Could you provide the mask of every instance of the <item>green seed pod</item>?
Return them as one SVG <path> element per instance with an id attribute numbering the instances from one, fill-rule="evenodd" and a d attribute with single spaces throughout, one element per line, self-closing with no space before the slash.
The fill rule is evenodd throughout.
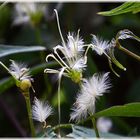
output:
<path id="1" fill-rule="evenodd" d="M 21 81 L 20 84 L 19 88 L 24 92 L 28 91 L 29 89 L 32 85 L 31 86 L 31 81 L 29 79 L 25 79 Z"/>

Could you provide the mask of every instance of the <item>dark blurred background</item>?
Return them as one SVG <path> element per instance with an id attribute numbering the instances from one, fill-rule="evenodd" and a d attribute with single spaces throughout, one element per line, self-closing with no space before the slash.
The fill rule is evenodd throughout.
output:
<path id="1" fill-rule="evenodd" d="M 80 34 L 88 44 L 91 40 L 91 33 L 100 36 L 105 39 L 110 40 L 116 36 L 117 32 L 123 29 L 128 29 L 138 36 L 140 37 L 140 13 L 135 14 L 129 13 L 116 16 L 108 17 L 101 16 L 97 14 L 97 12 L 110 10 L 122 4 L 123 3 L 78 3 L 74 3 L 42 3 L 47 6 L 45 16 L 37 26 L 32 26 L 28 24 L 13 25 L 13 16 L 14 3 L 8 3 L 0 10 L 0 44 L 27 46 L 36 46 L 41 45 L 46 47 L 48 50 L 42 53 L 36 52 L 11 55 L 0 58 L 8 67 L 9 63 L 9 59 L 18 60 L 16 61 L 27 63 L 29 67 L 33 67 L 37 65 L 45 63 L 45 56 L 50 53 L 53 47 L 61 43 L 61 41 L 57 27 L 56 19 L 53 10 L 54 8 L 58 9 L 61 28 L 64 38 L 66 38 L 68 31 L 75 32 L 80 28 Z M 115 56 L 127 69 L 126 73 L 114 66 L 115 70 L 122 76 L 120 78 L 116 77 L 111 71 L 109 67 L 107 58 L 104 56 L 99 56 L 92 51 L 89 51 L 88 66 L 88 70 L 84 74 L 85 77 L 89 77 L 95 72 L 105 72 L 110 71 L 111 82 L 113 86 L 110 93 L 107 93 L 96 102 L 96 112 L 114 105 L 121 105 L 132 102 L 140 102 L 140 62 L 128 56 L 119 50 L 115 50 Z M 12 86 L 0 94 L 0 137 L 24 137 L 29 136 L 29 129 L 26 108 L 24 98 L 15 86 Z M 48 119 L 47 123 L 53 126 L 57 124 L 57 84 L 56 75 L 51 74 L 47 75 L 43 73 L 44 69 L 41 71 L 34 75 L 33 74 L 34 81 L 33 85 L 36 91 L 35 96 L 43 100 L 48 100 L 51 105 L 55 108 L 56 112 L 53 116 Z M 66 78 L 63 78 L 62 82 L 61 97 L 62 123 L 68 123 L 69 119 L 70 108 L 74 102 L 79 87 Z M 113 127 L 111 131 L 113 133 L 128 136 L 136 136 L 140 134 L 140 118 L 128 118 L 112 117 Z M 129 39 L 122 42 L 122 45 L 128 49 L 140 55 L 140 42 Z M 9 76 L 7 72 L 0 66 L 0 78 L 3 79 Z M 86 122 L 83 126 L 91 127 L 91 122 Z M 38 131 L 39 131 L 39 123 L 34 122 Z M 31 92 L 32 101 L 35 94 Z"/>

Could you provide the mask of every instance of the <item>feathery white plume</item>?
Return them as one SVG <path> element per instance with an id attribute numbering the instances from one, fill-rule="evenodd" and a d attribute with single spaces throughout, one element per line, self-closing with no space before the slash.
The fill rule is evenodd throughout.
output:
<path id="1" fill-rule="evenodd" d="M 34 101 L 34 105 L 32 107 L 32 116 L 34 120 L 41 122 L 45 122 L 46 118 L 48 118 L 51 114 L 52 116 L 53 112 L 52 108 L 47 102 L 43 102 L 39 100 L 35 97 Z"/>
<path id="2" fill-rule="evenodd" d="M 105 53 L 106 50 L 110 47 L 109 42 L 110 41 L 104 41 L 103 39 L 99 38 L 94 35 L 92 35 L 93 39 L 92 37 L 92 50 L 96 50 L 94 51 L 99 55 L 103 55 L 101 54 Z"/>
<path id="3" fill-rule="evenodd" d="M 82 38 L 80 37 L 79 36 L 79 31 L 76 37 L 74 34 L 75 33 L 70 33 L 69 31 L 67 38 L 67 45 L 68 46 L 64 47 L 64 54 L 66 58 L 76 57 L 77 55 L 81 55 L 84 50 L 83 46 L 84 44 L 84 42 Z"/>
<path id="4" fill-rule="evenodd" d="M 79 36 L 79 31 L 77 35 L 78 36 L 74 36 L 74 33 L 71 34 L 69 31 L 67 38 L 67 43 L 63 44 L 62 42 L 63 46 L 59 45 L 58 44 L 55 48 L 54 46 L 54 53 L 57 54 L 58 57 L 58 50 L 62 52 L 64 56 L 64 57 L 66 60 L 65 65 L 71 69 L 72 69 L 76 70 L 81 71 L 86 67 L 86 63 L 83 56 L 84 48 L 84 43 L 82 38 L 80 37 Z"/>
<path id="5" fill-rule="evenodd" d="M 81 86 L 81 89 L 76 99 L 76 101 L 72 109 L 73 111 L 70 116 L 70 120 L 75 120 L 77 122 L 81 120 L 82 119 L 87 119 L 85 118 L 89 115 L 87 114 L 93 114 L 95 110 L 95 103 L 96 99 L 103 95 L 103 93 L 108 92 L 108 90 L 111 86 L 110 81 L 108 75 L 110 73 L 100 74 L 95 73 L 92 77 L 88 80 L 85 79 Z"/>
<path id="6" fill-rule="evenodd" d="M 25 64 L 15 62 L 14 60 L 10 60 L 11 62 L 11 64 L 9 70 L 13 77 L 14 76 L 17 80 L 21 80 L 28 79 L 32 81 L 33 80 L 29 74 L 29 70 Z"/>

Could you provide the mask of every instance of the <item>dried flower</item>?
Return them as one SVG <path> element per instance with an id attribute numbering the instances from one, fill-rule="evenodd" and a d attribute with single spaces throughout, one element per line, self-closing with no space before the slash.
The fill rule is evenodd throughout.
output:
<path id="1" fill-rule="evenodd" d="M 86 56 L 83 55 L 84 49 L 84 43 L 82 38 L 80 37 L 79 36 L 79 29 L 77 34 L 78 35 L 76 35 L 69 33 L 68 32 L 67 41 L 66 43 L 64 40 L 60 29 L 58 15 L 56 10 L 57 22 L 59 31 L 62 41 L 62 46 L 60 45 L 56 45 L 58 46 L 54 47 L 54 54 L 50 54 L 46 57 L 46 61 L 48 62 L 48 58 L 52 58 L 60 64 L 61 68 L 60 70 L 50 69 L 47 68 L 43 71 L 46 73 L 60 73 L 62 69 L 63 71 L 62 75 L 69 77 L 75 82 L 77 83 L 80 82 L 80 81 L 82 77 L 82 71 L 85 70 L 86 66 Z M 60 52 L 63 54 L 64 58 L 61 58 L 63 57 L 59 55 L 59 51 Z"/>
<path id="2" fill-rule="evenodd" d="M 58 57 L 58 53 L 57 50 L 61 51 L 63 54 L 67 64 L 64 64 L 64 67 L 68 67 L 69 69 L 78 70 L 76 71 L 81 71 L 86 67 L 85 62 L 83 57 L 82 57 L 84 49 L 84 44 L 83 39 L 79 38 L 79 30 L 77 36 L 77 37 L 72 36 L 69 32 L 69 35 L 67 37 L 67 44 L 62 46 L 59 45 L 54 48 L 54 52 Z"/>
<path id="3" fill-rule="evenodd" d="M 49 102 L 43 102 L 39 100 L 35 97 L 34 100 L 34 105 L 32 107 L 32 117 L 33 119 L 42 123 L 45 123 L 46 125 L 46 121 L 45 121 L 49 116 L 53 114 L 53 112 L 52 107 L 47 103 Z"/>
<path id="4" fill-rule="evenodd" d="M 105 51 L 110 47 L 109 42 L 110 41 L 104 41 L 103 39 L 99 38 L 94 35 L 92 35 L 93 39 L 92 37 L 92 49 L 96 51 L 95 52 L 99 55 L 106 54 Z"/>
<path id="5" fill-rule="evenodd" d="M 29 73 L 29 68 L 26 68 L 28 67 L 24 64 L 15 62 L 14 60 L 10 60 L 11 62 L 10 68 L 7 68 L 1 61 L 0 63 L 12 76 L 15 80 L 16 82 L 17 88 L 18 86 L 21 90 L 23 94 L 27 92 L 28 91 L 31 86 L 32 88 L 32 90 L 35 92 L 34 90 L 31 83 L 33 80 L 31 77 L 31 75 Z"/>
<path id="6" fill-rule="evenodd" d="M 14 60 L 11 60 L 11 64 L 9 69 L 12 76 L 16 78 L 15 79 L 22 81 L 22 80 L 27 79 L 31 80 L 32 81 L 33 80 L 29 74 L 29 70 L 25 64 L 15 62 Z"/>
<path id="7" fill-rule="evenodd" d="M 63 48 L 61 45 L 60 48 L 61 52 L 64 54 L 66 58 L 70 58 L 75 57 L 79 55 L 81 55 L 81 54 L 84 50 L 83 45 L 84 47 L 84 42 L 82 38 L 80 37 L 79 36 L 79 30 L 77 35 L 73 34 L 75 33 L 71 33 L 69 32 L 67 36 L 67 43 L 66 47 L 63 43 Z"/>
<path id="8" fill-rule="evenodd" d="M 83 45 L 84 47 L 82 39 L 79 39 L 78 36 L 80 35 L 77 35 L 77 38 L 75 38 L 69 34 L 68 36 L 68 40 L 66 45 L 61 46 L 59 45 L 54 48 L 54 54 L 50 54 L 46 57 L 46 61 L 48 62 L 48 58 L 51 57 L 57 61 L 63 69 L 64 67 L 65 69 L 63 75 L 67 76 L 68 77 L 69 77 L 74 80 L 75 79 L 80 79 L 77 81 L 81 80 L 81 76 L 80 74 L 81 74 L 83 70 L 85 70 L 86 65 L 86 61 L 85 57 L 82 56 L 82 52 L 84 51 Z M 60 73 L 60 71 L 58 70 L 48 69 L 48 68 L 43 72 L 50 73 Z M 64 59 L 60 58 L 62 57 L 58 54 L 58 51 L 62 52 L 63 56 L 64 54 Z M 76 76 L 77 77 L 72 77 L 72 76 Z M 65 58 L 65 62 L 64 60 Z M 80 77 L 78 76 L 80 75 Z"/>
<path id="9" fill-rule="evenodd" d="M 121 39 L 122 40 L 130 38 L 132 38 L 132 40 L 135 36 L 132 32 L 127 29 L 126 29 L 119 31 L 117 35 L 117 39 Z"/>
<path id="10" fill-rule="evenodd" d="M 81 120 L 82 119 L 87 119 L 85 118 L 89 115 L 87 114 L 93 114 L 95 110 L 95 103 L 96 99 L 103 95 L 103 93 L 108 92 L 108 90 L 111 86 L 110 81 L 108 75 L 110 73 L 100 74 L 95 73 L 92 77 L 88 80 L 85 79 L 81 86 L 81 89 L 76 99 L 76 101 L 73 108 L 72 109 L 73 111 L 70 116 L 70 120 L 75 120 L 77 122 Z"/>
<path id="11" fill-rule="evenodd" d="M 97 126 L 98 130 L 105 133 L 109 132 L 112 126 L 112 122 L 109 118 L 101 117 L 97 120 Z"/>
<path id="12" fill-rule="evenodd" d="M 101 55 L 104 54 L 106 55 L 108 59 L 109 65 L 112 71 L 116 76 L 120 77 L 120 75 L 116 73 L 117 72 L 113 69 L 112 64 L 113 63 L 118 67 L 123 70 L 126 71 L 126 68 L 115 58 L 114 51 L 115 48 L 117 43 L 115 39 L 113 38 L 110 42 L 108 41 L 103 41 L 102 39 L 98 38 L 94 35 L 93 36 L 93 40 L 91 45 L 93 50 L 95 50 L 97 54 Z M 127 39 L 128 35 L 126 34 L 130 32 L 127 32 L 127 29 L 126 31 L 122 32 L 124 31 L 120 31 L 118 34 L 118 36 L 122 37 L 120 38 L 126 37 Z M 118 39 L 120 39 L 119 37 Z"/>

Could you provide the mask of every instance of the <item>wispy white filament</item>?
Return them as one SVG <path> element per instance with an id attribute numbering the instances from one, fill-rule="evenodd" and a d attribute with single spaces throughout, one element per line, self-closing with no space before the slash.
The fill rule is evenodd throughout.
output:
<path id="1" fill-rule="evenodd" d="M 101 54 L 105 53 L 106 50 L 110 47 L 109 42 L 110 41 L 104 41 L 103 39 L 99 38 L 94 35 L 92 35 L 93 39 L 92 37 L 92 49 L 99 55 L 103 55 Z"/>
<path id="2" fill-rule="evenodd" d="M 73 34 L 69 33 L 67 37 L 67 43 L 65 43 L 66 45 L 67 46 L 63 45 L 65 46 L 57 45 L 54 49 L 54 53 L 57 54 L 58 58 L 59 57 L 60 61 L 62 61 L 61 59 L 58 55 L 58 51 L 61 51 L 63 54 L 66 61 L 64 65 L 67 67 L 69 67 L 69 69 L 73 69 L 76 70 L 81 71 L 86 67 L 86 63 L 83 56 L 84 48 L 84 44 L 83 39 L 79 38 L 79 34 L 78 36 L 79 32 L 76 37 L 75 35 L 74 37 L 74 32 Z"/>
<path id="3" fill-rule="evenodd" d="M 62 45 L 57 45 L 57 46 L 53 48 L 54 52 L 54 54 L 50 54 L 46 57 L 46 61 L 48 62 L 48 58 L 52 57 L 53 59 L 59 63 L 62 69 L 64 68 L 63 75 L 69 77 L 69 72 L 74 71 L 78 72 L 82 72 L 86 67 L 86 63 L 87 61 L 86 56 L 83 55 L 85 45 L 83 40 L 79 35 L 80 30 L 79 29 L 77 35 L 74 34 L 69 32 L 67 36 L 67 40 L 65 43 L 65 41 L 62 34 L 59 21 L 59 17 L 56 9 L 54 9 L 56 16 L 58 28 L 60 36 L 62 41 Z M 54 72 L 59 74 L 61 72 L 59 71 L 54 69 L 54 71 L 52 68 L 52 73 L 54 73 Z M 51 70 L 47 68 L 43 71 L 46 72 L 47 74 L 47 72 L 51 73 Z M 64 54 L 62 55 L 64 56 L 60 56 L 59 52 L 60 53 Z"/>
<path id="4" fill-rule="evenodd" d="M 76 99 L 76 101 L 72 109 L 73 111 L 70 116 L 70 120 L 75 120 L 77 122 L 83 119 L 87 119 L 86 118 L 90 112 L 91 115 L 92 114 L 95 112 L 95 103 L 96 99 L 103 95 L 103 93 L 110 91 L 108 90 L 111 86 L 110 81 L 108 75 L 110 73 L 100 74 L 95 73 L 91 78 L 87 80 L 85 79 L 81 86 L 81 89 Z"/>
<path id="5" fill-rule="evenodd" d="M 39 100 L 36 98 L 34 100 L 34 105 L 32 107 L 32 118 L 37 121 L 41 122 L 45 122 L 46 118 L 47 118 L 51 115 L 52 115 L 53 112 L 52 107 L 47 103 L 49 102 L 43 102 Z"/>
<path id="6" fill-rule="evenodd" d="M 9 70 L 13 77 L 14 76 L 17 80 L 21 80 L 28 79 L 33 80 L 29 74 L 29 70 L 25 64 L 15 62 L 14 60 L 11 60 L 11 64 Z"/>
<path id="7" fill-rule="evenodd" d="M 75 70 L 79 72 L 81 72 L 85 69 L 87 65 L 86 64 L 86 57 L 83 56 L 84 48 L 84 43 L 82 39 L 80 38 L 79 37 L 79 31 L 77 35 L 78 36 L 71 36 L 75 34 L 68 33 L 70 34 L 68 34 L 67 43 L 64 43 L 66 44 L 62 46 L 60 45 L 56 45 L 58 46 L 54 47 L 54 54 L 50 54 L 46 57 L 46 61 L 48 62 L 48 58 L 51 57 L 56 61 L 59 63 L 62 68 L 65 68 L 64 72 L 66 73 L 62 75 L 66 75 L 70 71 L 74 70 L 75 72 Z M 51 73 L 51 70 L 47 68 L 44 72 L 48 72 Z M 59 73 L 61 71 L 57 71 L 52 69 L 52 73 L 54 73 L 54 71 Z M 59 55 L 60 51 L 63 55 L 63 58 Z M 62 44 L 64 44 L 63 42 Z"/>
<path id="8" fill-rule="evenodd" d="M 78 55 L 82 54 L 83 50 L 84 52 L 83 44 L 84 46 L 84 42 L 82 38 L 80 37 L 79 36 L 79 31 L 76 37 L 74 34 L 75 33 L 70 33 L 69 31 L 67 38 L 68 39 L 67 42 L 67 47 L 64 48 L 64 52 L 66 55 L 65 56 L 69 58 L 74 57 Z"/>

